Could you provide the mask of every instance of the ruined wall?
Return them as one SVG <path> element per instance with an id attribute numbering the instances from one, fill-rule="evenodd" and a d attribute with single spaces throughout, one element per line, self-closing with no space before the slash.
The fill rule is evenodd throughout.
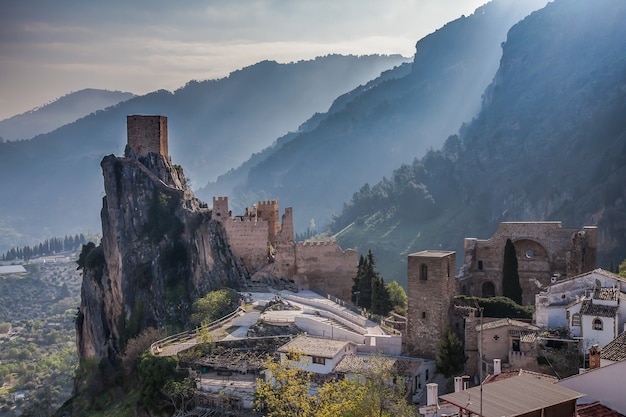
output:
<path id="1" fill-rule="evenodd" d="M 431 359 L 436 357 L 438 343 L 446 326 L 450 324 L 453 302 L 453 298 L 457 293 L 457 284 L 454 272 L 455 264 L 455 252 L 447 251 L 427 251 L 412 254 L 408 256 L 407 297 L 408 301 L 407 330 L 405 337 L 405 345 L 408 352 L 417 356 Z"/>
<path id="2" fill-rule="evenodd" d="M 146 156 L 150 153 L 156 153 L 168 158 L 168 137 L 167 116 L 154 116 L 132 115 L 127 117 L 127 143 L 136 156 Z"/>
<path id="3" fill-rule="evenodd" d="M 358 252 L 353 249 L 342 250 L 335 242 L 298 242 L 295 246 L 296 272 L 294 279 L 302 289 L 318 289 L 333 295 L 344 300 L 350 300 L 353 280 L 357 273 L 358 261 Z"/>
<path id="4" fill-rule="evenodd" d="M 596 264 L 597 244 L 597 230 L 594 226 L 581 229 L 563 229 L 560 222 L 502 222 L 495 234 L 488 240 L 469 238 L 465 239 L 465 253 L 464 262 L 459 279 L 460 291 L 464 294 L 480 296 L 502 295 L 502 270 L 506 240 L 510 239 L 515 245 L 518 263 L 518 269 L 523 295 L 523 305 L 533 304 L 537 293 L 551 283 L 554 277 L 561 279 L 595 269 Z"/>

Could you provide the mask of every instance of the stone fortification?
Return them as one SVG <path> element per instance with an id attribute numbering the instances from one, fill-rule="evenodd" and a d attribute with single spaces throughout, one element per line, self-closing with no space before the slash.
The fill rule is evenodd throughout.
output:
<path id="1" fill-rule="evenodd" d="M 408 256 L 407 297 L 408 304 L 407 321 L 407 329 L 404 338 L 405 349 L 408 353 L 421 357 L 435 359 L 438 348 L 438 344 L 446 326 L 450 325 L 453 309 L 453 299 L 457 292 L 457 283 L 454 271 L 456 255 L 451 251 L 445 251 L 425 250 Z"/>
<path id="2" fill-rule="evenodd" d="M 81 254 L 84 260 L 84 269 L 80 308 L 76 320 L 78 357 L 82 361 L 89 358 L 115 363 L 124 349 L 126 342 L 148 327 L 162 328 L 167 325 L 180 330 L 189 328 L 188 319 L 193 301 L 211 290 L 224 287 L 239 287 L 245 283 L 246 270 L 228 246 L 226 234 L 220 222 L 211 219 L 211 214 L 205 204 L 194 198 L 180 167 L 174 167 L 167 156 L 160 152 L 156 152 L 151 138 L 145 143 L 129 143 L 142 135 L 131 135 L 124 157 L 108 156 L 101 161 L 105 193 L 101 214 L 103 235 L 101 245 L 90 252 Z M 138 127 L 132 120 L 129 132 Z"/>
<path id="3" fill-rule="evenodd" d="M 460 292 L 467 295 L 484 296 L 502 295 L 502 276 L 504 249 L 507 239 L 511 239 L 515 246 L 518 263 L 518 269 L 523 295 L 523 305 L 533 304 L 538 292 L 555 281 L 593 270 L 596 266 L 597 242 L 597 227 L 585 227 L 581 229 L 570 229 L 562 228 L 561 222 L 502 222 L 495 234 L 488 240 L 466 238 L 464 243 L 465 249 L 464 263 L 459 279 Z"/>
<path id="4" fill-rule="evenodd" d="M 150 153 L 159 154 L 168 159 L 168 136 L 167 117 L 162 116 L 131 115 L 127 117 L 127 141 L 128 145 L 136 156 L 146 156 Z"/>
<path id="5" fill-rule="evenodd" d="M 294 237 L 292 207 L 286 208 L 282 218 L 282 222 L 278 223 L 279 209 L 277 200 L 261 202 L 246 210 L 244 214 L 233 216 L 228 207 L 228 197 L 213 197 L 213 217 L 223 224 L 233 251 L 237 254 L 250 271 L 253 280 L 266 280 L 285 279 L 292 282 L 297 289 L 313 289 L 328 293 L 348 301 L 351 297 L 352 280 L 355 276 L 358 263 L 358 255 L 356 250 L 342 250 L 334 241 L 320 242 L 295 242 Z"/>

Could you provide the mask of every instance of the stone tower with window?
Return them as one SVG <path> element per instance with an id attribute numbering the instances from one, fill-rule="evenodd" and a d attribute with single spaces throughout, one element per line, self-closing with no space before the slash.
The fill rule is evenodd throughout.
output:
<path id="1" fill-rule="evenodd" d="M 450 325 L 453 306 L 453 298 L 457 293 L 457 284 L 454 272 L 455 268 L 455 251 L 440 251 L 426 250 L 408 255 L 407 296 L 408 300 L 407 327 L 404 342 L 407 353 L 420 357 L 435 359 L 439 342 L 446 326 Z"/>
<path id="2" fill-rule="evenodd" d="M 128 145 L 132 150 L 136 157 L 141 157 L 146 156 L 150 153 L 156 153 L 168 158 L 168 134 L 167 117 L 158 115 L 129 115 L 127 118 L 127 137 Z"/>

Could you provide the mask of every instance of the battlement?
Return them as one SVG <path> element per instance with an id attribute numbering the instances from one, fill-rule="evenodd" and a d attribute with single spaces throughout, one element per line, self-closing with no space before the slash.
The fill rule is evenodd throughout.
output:
<path id="1" fill-rule="evenodd" d="M 146 156 L 150 153 L 157 153 L 168 158 L 168 136 L 167 117 L 156 115 L 149 116 L 139 115 L 131 115 L 127 117 L 127 143 L 136 156 Z"/>
<path id="2" fill-rule="evenodd" d="M 327 246 L 336 245 L 336 241 L 330 240 L 327 240 L 323 241 L 306 241 L 296 242 L 297 246 L 301 247 L 322 246 Z"/>

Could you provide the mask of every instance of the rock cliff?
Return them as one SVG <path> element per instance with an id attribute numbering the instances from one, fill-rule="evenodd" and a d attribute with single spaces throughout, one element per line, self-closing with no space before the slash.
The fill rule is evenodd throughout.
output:
<path id="1" fill-rule="evenodd" d="M 230 250 L 222 225 L 211 218 L 211 212 L 204 203 L 196 199 L 188 186 L 181 167 L 171 164 L 169 158 L 155 153 L 137 157 L 128 146 L 124 157 L 106 156 L 101 163 L 104 178 L 105 194 L 101 215 L 103 236 L 101 245 L 82 255 L 84 272 L 80 308 L 76 322 L 78 354 L 81 361 L 87 358 L 113 360 L 123 349 L 127 341 L 147 327 L 185 329 L 192 302 L 213 289 L 227 286 L 237 288 L 247 279 L 248 274 L 245 268 Z"/>

